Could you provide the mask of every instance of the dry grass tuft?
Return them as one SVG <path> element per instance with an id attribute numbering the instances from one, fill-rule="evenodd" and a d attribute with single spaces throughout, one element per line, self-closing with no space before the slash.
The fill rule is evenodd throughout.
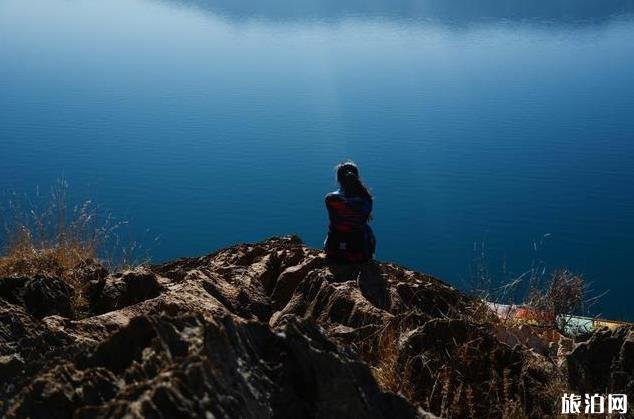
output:
<path id="1" fill-rule="evenodd" d="M 410 400 L 414 400 L 415 389 L 411 387 L 409 381 L 404 379 L 398 371 L 399 353 L 399 343 L 402 335 L 408 331 L 412 326 L 407 315 L 400 317 L 396 317 L 390 320 L 375 332 L 357 344 L 357 350 L 360 355 L 368 364 L 375 379 L 379 385 L 384 390 L 402 394 L 405 397 Z"/>
<path id="2" fill-rule="evenodd" d="M 87 301 L 85 297 L 85 284 L 80 277 L 75 274 L 75 269 L 83 264 L 88 263 L 96 258 L 96 253 L 94 249 L 81 243 L 66 243 L 49 248 L 42 249 L 35 246 L 26 238 L 18 243 L 13 243 L 5 256 L 0 257 L 0 277 L 16 276 L 29 276 L 42 275 L 64 279 L 74 289 L 73 306 L 77 313 L 83 311 L 87 308 Z"/>
<path id="3" fill-rule="evenodd" d="M 110 216 L 101 217 L 97 208 L 89 200 L 72 209 L 68 209 L 68 185 L 63 179 L 56 182 L 47 196 L 41 196 L 36 192 L 36 204 L 27 196 L 20 197 L 14 194 L 2 214 L 2 218 L 4 222 L 3 249 L 0 259 L 0 277 L 41 275 L 61 278 L 71 285 L 75 291 L 73 304 L 77 312 L 83 312 L 86 306 L 85 290 L 86 286 L 85 281 L 77 272 L 78 268 L 96 262 L 102 248 L 114 235 L 115 230 L 125 223 L 114 223 Z M 100 261 L 107 265 L 112 265 L 112 258 Z"/>
<path id="4" fill-rule="evenodd" d="M 472 295 L 483 304 L 473 304 L 472 314 L 476 322 L 489 323 L 486 302 L 515 307 L 521 307 L 530 318 L 518 321 L 514 316 L 514 310 L 508 310 L 506 317 L 502 316 L 498 321 L 507 326 L 519 326 L 527 321 L 534 325 L 558 331 L 563 334 L 568 334 L 570 322 L 575 315 L 590 316 L 592 309 L 606 293 L 596 295 L 590 284 L 580 275 L 565 268 L 557 269 L 549 273 L 545 262 L 538 257 L 531 261 L 529 268 L 519 275 L 511 275 L 504 265 L 502 269 L 503 279 L 501 284 L 496 286 L 489 266 L 486 242 L 474 244 L 473 257 L 469 281 Z M 536 255 L 548 235 L 544 235 L 540 240 L 533 243 Z"/>
<path id="5" fill-rule="evenodd" d="M 19 240 L 11 242 L 4 256 L 0 257 L 0 276 L 18 275 L 31 276 L 39 274 L 59 276 L 63 276 L 66 271 L 71 270 L 86 261 L 96 257 L 96 248 L 85 243 L 72 241 L 66 241 L 43 248 L 34 244 L 28 231 L 23 230 Z"/>
<path id="6" fill-rule="evenodd" d="M 545 286 L 532 288 L 529 292 L 526 301 L 526 305 L 544 314 L 543 316 L 546 320 L 542 322 L 546 326 L 550 326 L 560 330 L 565 329 L 566 325 L 561 323 L 569 316 L 580 313 L 584 307 L 586 291 L 584 280 L 582 276 L 573 273 L 566 269 L 560 269 L 553 272 L 549 280 Z"/>
<path id="7" fill-rule="evenodd" d="M 375 347 L 373 349 L 375 358 L 377 362 L 372 366 L 371 370 L 378 384 L 385 389 L 397 393 L 401 392 L 408 393 L 407 389 L 403 388 L 403 381 L 397 376 L 396 371 L 398 357 L 399 351 L 398 352 L 399 331 L 393 326 L 388 324 L 379 332 L 374 343 Z"/>

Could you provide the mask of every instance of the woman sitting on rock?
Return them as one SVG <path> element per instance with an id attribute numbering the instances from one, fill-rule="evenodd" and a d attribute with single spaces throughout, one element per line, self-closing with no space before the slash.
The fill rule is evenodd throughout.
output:
<path id="1" fill-rule="evenodd" d="M 372 212 L 373 200 L 365 185 L 361 182 L 357 165 L 351 161 L 341 163 L 337 167 L 337 180 L 340 186 L 339 190 L 329 193 L 325 198 L 325 202 L 328 212 L 330 221 L 328 234 L 325 243 L 326 256 L 331 260 L 354 263 L 367 261 L 372 259 L 375 251 L 375 239 L 372 230 L 368 224 Z"/>

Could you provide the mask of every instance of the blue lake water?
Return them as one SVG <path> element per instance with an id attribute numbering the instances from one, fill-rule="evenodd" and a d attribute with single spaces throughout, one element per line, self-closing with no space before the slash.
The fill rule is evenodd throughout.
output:
<path id="1" fill-rule="evenodd" d="M 343 158 L 355 159 L 375 196 L 374 228 L 378 239 L 377 257 L 431 273 L 461 287 L 468 276 L 474 242 L 486 241 L 491 269 L 520 273 L 538 256 L 551 268 L 566 266 L 585 275 L 600 290 L 611 290 L 600 308 L 606 316 L 632 318 L 634 255 L 634 0 L 371 0 L 172 1 L 168 0 L 0 0 L 0 191 L 32 192 L 64 175 L 76 200 L 89 197 L 117 216 L 130 221 L 135 237 L 148 241 L 154 261 L 209 252 L 221 246 L 294 232 L 312 246 L 321 246 L 327 222 L 322 196 L 335 188 L 333 166 Z M 533 243 L 547 235 L 536 256 Z"/>

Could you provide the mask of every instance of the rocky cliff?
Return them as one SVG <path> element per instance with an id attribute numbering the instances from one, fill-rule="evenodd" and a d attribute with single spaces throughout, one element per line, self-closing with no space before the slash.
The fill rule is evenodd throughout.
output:
<path id="1" fill-rule="evenodd" d="M 111 273 L 97 263 L 85 263 L 74 270 L 86 285 L 87 313 L 77 313 L 72 304 L 75 292 L 64 280 L 52 277 L 13 277 L 0 279 L 0 416 L 37 418 L 96 417 L 215 417 L 219 418 L 306 417 L 501 417 L 538 416 L 555 413 L 562 391 L 634 393 L 634 331 L 629 329 L 597 333 L 586 341 L 572 342 L 539 329 L 504 325 L 478 303 L 435 278 L 386 263 L 355 265 L 332 265 L 316 250 L 305 247 L 297 238 L 286 237 L 224 249 L 210 255 Z"/>

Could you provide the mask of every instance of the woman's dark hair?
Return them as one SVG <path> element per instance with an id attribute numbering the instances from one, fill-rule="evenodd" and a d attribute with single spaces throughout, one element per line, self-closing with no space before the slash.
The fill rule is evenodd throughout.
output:
<path id="1" fill-rule="evenodd" d="M 373 199 L 367 188 L 359 178 L 359 171 L 357 165 L 352 161 L 345 161 L 336 166 L 337 180 L 341 186 L 345 195 L 352 197 L 363 197 Z"/>

